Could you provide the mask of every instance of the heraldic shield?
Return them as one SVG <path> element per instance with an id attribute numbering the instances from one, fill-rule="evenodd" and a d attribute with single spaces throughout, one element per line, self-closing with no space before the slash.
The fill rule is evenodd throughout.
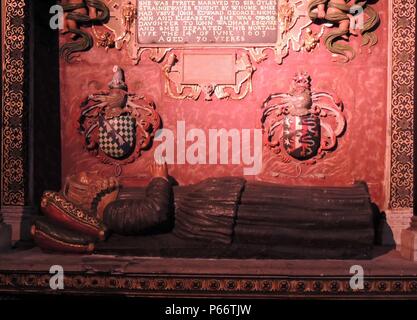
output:
<path id="1" fill-rule="evenodd" d="M 156 110 L 155 104 L 149 101 L 143 96 L 127 92 L 128 88 L 125 82 L 124 71 L 118 66 L 114 66 L 113 71 L 114 73 L 112 81 L 108 84 L 109 91 L 102 91 L 88 95 L 81 104 L 79 122 L 79 131 L 84 137 L 84 143 L 86 150 L 97 157 L 104 163 L 119 166 L 134 162 L 140 156 L 143 151 L 148 150 L 158 129 L 161 127 L 161 119 Z"/>
<path id="2" fill-rule="evenodd" d="M 311 91 L 311 79 L 307 72 L 297 72 L 293 79 L 288 93 L 275 93 L 270 95 L 263 104 L 263 114 L 261 119 L 264 136 L 264 145 L 275 153 L 283 163 L 297 163 L 314 164 L 318 159 L 322 159 L 326 153 L 335 151 L 339 137 L 343 134 L 346 127 L 346 121 L 343 111 L 343 103 L 335 94 L 322 91 Z"/>
<path id="3" fill-rule="evenodd" d="M 283 130 L 283 146 L 289 155 L 301 161 L 310 159 L 317 154 L 321 144 L 321 132 L 320 119 L 318 116 L 311 114 L 301 116 L 286 115 L 284 119 Z"/>
<path id="4" fill-rule="evenodd" d="M 105 154 L 113 158 L 119 159 L 127 157 L 133 152 L 135 147 L 136 125 L 136 120 L 128 114 L 110 119 L 106 119 L 103 117 L 99 117 L 99 147 Z"/>

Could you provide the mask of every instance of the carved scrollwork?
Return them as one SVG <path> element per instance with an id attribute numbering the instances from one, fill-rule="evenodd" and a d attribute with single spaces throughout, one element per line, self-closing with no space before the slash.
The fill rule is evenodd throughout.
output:
<path id="1" fill-rule="evenodd" d="M 269 46 L 252 47 L 242 46 L 250 53 L 252 58 L 255 62 L 259 63 L 267 58 L 266 49 L 274 51 L 277 63 L 281 64 L 291 49 L 295 51 L 305 50 L 309 52 L 313 50 L 319 42 L 323 32 L 314 32 L 307 28 L 313 23 L 308 15 L 307 5 L 307 1 L 289 0 L 276 0 L 277 12 L 277 40 Z M 125 49 L 135 65 L 140 61 L 144 52 L 149 51 L 151 60 L 159 63 L 163 60 L 166 54 L 174 48 L 161 44 L 159 48 L 148 44 L 139 43 L 136 36 L 137 16 L 137 10 L 136 5 L 129 0 L 104 0 L 111 13 L 110 18 L 104 23 L 104 27 L 109 31 L 100 32 L 94 31 L 98 45 L 108 49 L 110 46 L 120 50 Z M 198 92 L 195 92 L 191 95 L 194 97 Z M 210 43 L 206 45 L 210 48 Z"/>
<path id="2" fill-rule="evenodd" d="M 355 58 L 355 51 L 349 43 L 351 36 L 361 35 L 362 46 L 373 47 L 377 42 L 375 31 L 380 21 L 378 13 L 368 4 L 368 0 L 363 1 L 355 0 L 348 1 L 342 0 L 276 0 L 276 39 L 275 43 L 250 46 L 250 44 L 242 44 L 242 48 L 247 49 L 257 63 L 267 59 L 267 50 L 272 50 L 275 55 L 275 59 L 278 64 L 282 64 L 284 58 L 288 56 L 290 50 L 297 52 L 302 50 L 310 52 L 316 48 L 324 34 L 324 41 L 325 45 L 335 58 L 339 58 L 343 62 L 347 62 Z M 93 40 L 89 33 L 79 28 L 84 25 L 93 24 L 93 33 L 97 41 L 97 45 L 106 49 L 113 48 L 126 50 L 133 63 L 138 64 L 144 51 L 151 51 L 150 58 L 154 61 L 160 62 L 168 52 L 172 50 L 169 44 L 140 43 L 137 36 L 138 16 L 138 11 L 136 2 L 129 0 L 66 0 L 69 2 L 63 6 L 66 13 L 65 31 L 70 31 L 74 37 L 79 37 L 79 40 L 65 44 L 62 48 L 62 55 L 69 61 L 74 52 L 90 50 Z M 103 25 L 106 29 L 99 31 L 94 29 L 94 24 Z M 309 26 L 313 24 L 322 25 L 320 30 Z M 179 49 L 190 44 L 175 44 Z M 239 47 L 239 43 L 233 43 L 233 47 Z M 330 28 L 328 32 L 324 33 L 325 27 Z M 211 42 L 204 45 L 210 48 Z"/>
<path id="3" fill-rule="evenodd" d="M 280 0 L 278 3 L 278 24 L 279 22 L 278 36 L 275 48 L 275 56 L 278 64 L 282 64 L 283 60 L 289 53 L 290 48 L 294 51 L 300 51 L 302 47 L 302 36 L 303 30 L 307 28 L 312 23 L 307 14 L 306 8 L 306 4 L 304 1 L 286 0 Z"/>
<path id="4" fill-rule="evenodd" d="M 163 67 L 163 72 L 165 80 L 165 93 L 174 99 L 182 100 L 187 99 L 198 100 L 203 93 L 205 101 L 212 101 L 213 97 L 220 99 L 225 99 L 240 100 L 246 97 L 252 90 L 252 76 L 256 69 L 252 64 L 248 54 L 244 53 L 239 57 L 235 61 L 233 78 L 235 83 L 231 84 L 219 84 L 205 81 L 205 75 L 201 74 L 201 83 L 184 83 L 183 78 L 184 68 L 183 63 L 173 52 L 168 56 L 166 64 Z"/>
<path id="5" fill-rule="evenodd" d="M 82 27 L 97 24 L 101 24 L 109 19 L 110 11 L 104 2 L 100 0 L 64 0 L 62 4 L 61 4 L 64 11 L 64 27 L 61 33 L 64 34 L 70 33 L 72 41 L 63 44 L 60 49 L 60 54 L 67 62 L 71 62 L 75 56 L 76 53 L 90 50 L 93 45 L 93 39 L 90 33 L 82 29 Z M 99 43 L 105 43 L 108 48 L 112 45 L 110 35 L 106 35 L 106 37 L 99 39 Z"/>
<path id="6" fill-rule="evenodd" d="M 164 59 L 167 53 L 173 49 L 169 48 L 163 48 L 145 47 L 138 43 L 136 39 L 137 10 L 135 1 L 123 0 L 102 0 L 105 2 L 111 13 L 110 18 L 104 23 L 105 31 L 94 30 L 94 34 L 97 40 L 97 45 L 103 47 L 107 50 L 113 47 L 119 50 L 126 50 L 134 65 L 138 64 L 145 52 L 149 52 L 149 59 L 157 63 L 161 63 Z"/>
<path id="7" fill-rule="evenodd" d="M 356 0 L 352 1 L 338 0 L 308 0 L 308 14 L 312 21 L 316 23 L 320 23 L 324 21 L 331 24 L 332 28 L 325 34 L 323 39 L 326 46 L 333 56 L 342 62 L 347 62 L 353 59 L 356 55 L 355 51 L 349 42 L 351 36 L 362 35 L 362 46 L 372 47 L 376 44 L 378 40 L 374 30 L 379 24 L 380 20 L 378 12 L 371 7 L 368 0 Z"/>
<path id="8" fill-rule="evenodd" d="M 323 26 L 320 32 L 315 32 L 309 27 L 312 23 L 311 19 L 308 16 L 306 1 L 288 0 L 277 0 L 277 17 L 278 27 L 277 40 L 274 47 L 255 47 L 247 49 L 255 61 L 259 63 L 268 58 L 267 50 L 274 50 L 275 60 L 278 64 L 282 64 L 285 57 L 289 55 L 290 50 L 297 52 L 303 50 L 309 52 L 315 49 L 318 45 L 323 32 L 324 27 Z"/>

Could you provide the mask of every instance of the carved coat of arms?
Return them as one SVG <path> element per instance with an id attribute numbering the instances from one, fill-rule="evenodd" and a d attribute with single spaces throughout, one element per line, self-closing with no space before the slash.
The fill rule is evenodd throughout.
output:
<path id="1" fill-rule="evenodd" d="M 126 115 L 107 120 L 104 116 L 99 117 L 99 147 L 108 157 L 119 159 L 128 156 L 133 150 L 135 144 L 136 128 L 136 120 L 130 115 Z"/>
<path id="2" fill-rule="evenodd" d="M 309 114 L 311 115 L 297 116 L 291 116 L 289 115 L 285 116 L 284 121 L 283 145 L 288 154 L 299 160 L 307 160 L 315 156 L 320 148 L 321 136 L 320 118 L 315 115 Z"/>
<path id="3" fill-rule="evenodd" d="M 280 93 L 270 95 L 263 105 L 264 110 L 263 112 L 262 121 L 264 132 L 265 145 L 279 155 L 284 162 L 297 161 L 301 161 L 307 163 L 314 163 L 317 159 L 321 158 L 328 152 L 334 149 L 337 144 L 337 138 L 343 134 L 346 126 L 346 120 L 343 114 L 343 104 L 336 96 L 325 92 L 311 92 L 311 78 L 307 73 L 303 72 L 295 75 L 288 93 Z"/>
<path id="4" fill-rule="evenodd" d="M 161 127 L 161 120 L 159 115 L 156 111 L 153 103 L 146 102 L 143 97 L 128 92 L 124 77 L 124 71 L 119 67 L 115 65 L 113 78 L 109 85 L 109 91 L 92 94 L 85 99 L 81 106 L 81 113 L 79 121 L 80 125 L 79 131 L 83 134 L 85 143 L 86 149 L 94 154 L 105 163 L 114 164 L 124 164 L 132 162 L 140 155 L 141 151 L 149 147 L 156 132 Z"/>

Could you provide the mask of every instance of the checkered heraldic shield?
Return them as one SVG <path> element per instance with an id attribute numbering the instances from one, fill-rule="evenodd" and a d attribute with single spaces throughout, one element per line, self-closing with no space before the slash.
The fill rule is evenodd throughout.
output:
<path id="1" fill-rule="evenodd" d="M 118 159 L 126 157 L 130 155 L 134 149 L 135 145 L 136 127 L 136 122 L 134 118 L 129 115 L 125 115 L 106 120 L 103 116 L 99 118 L 99 144 L 100 148 L 107 156 Z"/>

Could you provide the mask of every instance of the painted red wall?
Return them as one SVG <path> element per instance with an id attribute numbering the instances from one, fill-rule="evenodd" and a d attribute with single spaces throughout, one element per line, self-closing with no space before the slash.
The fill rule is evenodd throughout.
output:
<path id="1" fill-rule="evenodd" d="M 232 129 L 261 128 L 261 104 L 270 93 L 287 92 L 294 73 L 300 70 L 306 71 L 311 75 L 313 90 L 321 89 L 335 91 L 344 103 L 347 122 L 347 131 L 339 140 L 338 148 L 303 173 L 314 177 L 293 178 L 283 176 L 273 177 L 270 173 L 279 171 L 280 166 L 275 157 L 265 150 L 263 156 L 264 160 L 263 173 L 256 177 L 246 177 L 250 179 L 258 179 L 293 185 L 347 185 L 356 180 L 364 180 L 369 184 L 373 200 L 382 208 L 384 201 L 384 177 L 387 140 L 387 66 L 388 44 L 388 4 L 384 1 L 379 1 L 374 7 L 380 14 L 381 24 L 377 32 L 379 41 L 370 55 L 366 47 L 353 61 L 346 64 L 332 62 L 330 54 L 322 43 L 313 53 L 301 53 L 291 52 L 282 65 L 276 64 L 270 50 L 271 58 L 257 65 L 253 78 L 253 92 L 241 101 L 219 101 L 205 102 L 201 97 L 199 101 L 180 101 L 172 99 L 164 94 L 164 82 L 160 65 L 146 58 L 146 53 L 140 64 L 134 67 L 125 52 L 113 49 L 106 53 L 104 49 L 96 48 L 81 54 L 81 62 L 70 64 L 61 61 L 61 112 L 63 168 L 62 173 L 63 177 L 82 170 L 99 170 L 110 174 L 114 172 L 114 167 L 102 164 L 93 156 L 83 149 L 83 138 L 77 131 L 80 103 L 87 95 L 106 88 L 112 77 L 112 66 L 117 64 L 124 68 L 129 91 L 143 94 L 156 103 L 157 109 L 163 120 L 164 127 L 176 131 L 177 121 L 186 121 L 186 129 L 199 128 L 206 130 L 217 128 Z M 242 175 L 242 166 L 234 165 L 172 165 L 169 169 L 171 174 L 181 184 L 195 183 L 207 177 L 233 175 Z M 146 152 L 135 162 L 123 168 L 123 177 L 138 177 L 137 184 L 144 184 L 149 180 L 147 167 L 153 159 L 153 149 Z M 359 47 L 359 39 L 352 39 L 355 48 Z"/>

